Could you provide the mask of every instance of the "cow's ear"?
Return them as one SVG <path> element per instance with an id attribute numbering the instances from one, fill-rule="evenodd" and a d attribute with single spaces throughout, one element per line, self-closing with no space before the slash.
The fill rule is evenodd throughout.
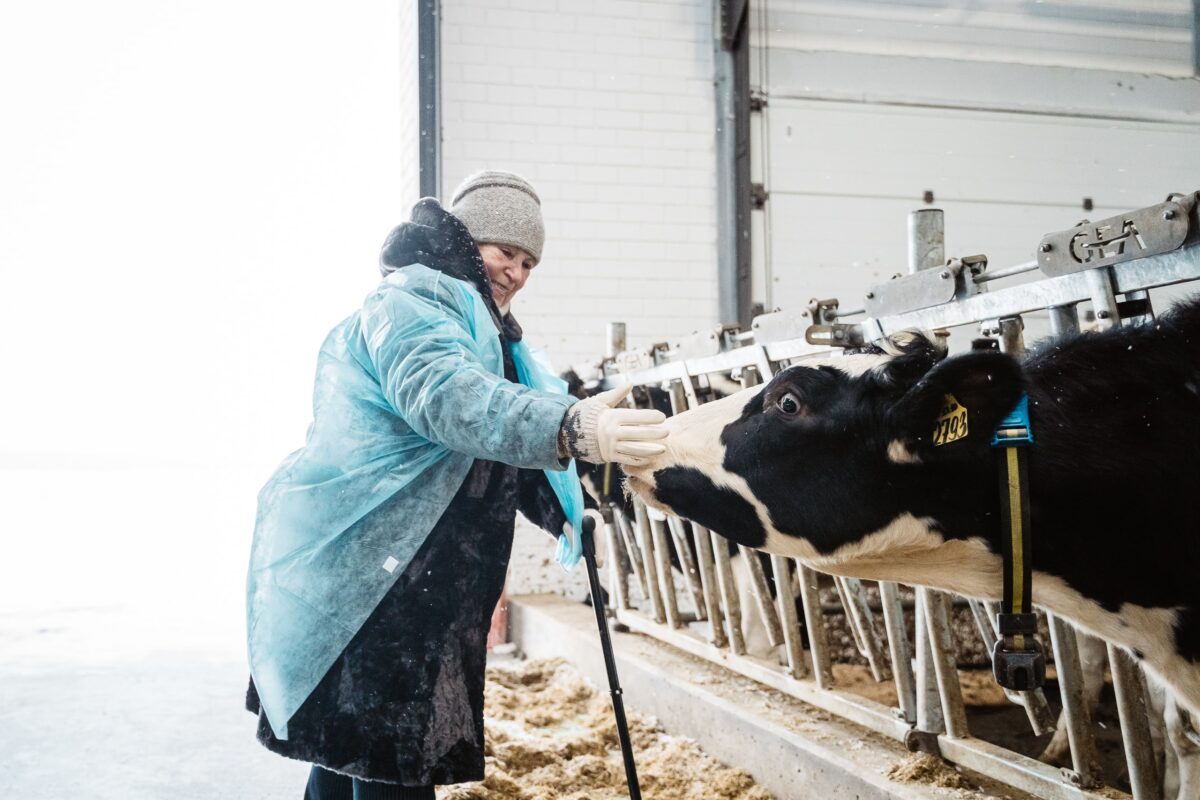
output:
<path id="1" fill-rule="evenodd" d="M 875 380 L 887 388 L 909 388 L 947 356 L 944 341 L 927 332 L 906 329 L 872 345 L 872 351 L 892 356 L 874 371 Z"/>
<path id="2" fill-rule="evenodd" d="M 907 392 L 894 408 L 892 421 L 899 438 L 907 443 L 921 460 L 968 457 L 980 454 L 989 447 L 993 433 L 1001 420 L 1012 410 L 1024 389 L 1024 380 L 1019 363 L 1009 355 L 986 351 L 965 354 L 947 359 L 933 368 Z"/>

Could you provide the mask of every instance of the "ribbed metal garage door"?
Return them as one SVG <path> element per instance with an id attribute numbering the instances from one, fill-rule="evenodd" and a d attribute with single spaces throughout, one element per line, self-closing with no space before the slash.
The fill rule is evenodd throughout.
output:
<path id="1" fill-rule="evenodd" d="M 1075 0 L 1033 4 L 980 0 L 851 0 L 836 3 L 811 0 L 757 0 L 751 4 L 751 84 L 766 104 L 753 118 L 754 180 L 762 182 L 769 198 L 755 222 L 755 298 L 770 307 L 794 308 L 814 296 L 840 298 L 844 307 L 860 306 L 864 287 L 905 269 L 906 214 L 928 206 L 945 209 L 947 255 L 987 254 L 995 267 L 1027 261 L 1041 234 L 1161 201 L 1168 192 L 1200 189 L 1200 83 L 1192 75 L 1192 7 L 1188 0 L 1164 0 L 1153 5 Z"/>
<path id="2" fill-rule="evenodd" d="M 793 100 L 771 101 L 767 119 L 767 264 L 773 304 L 793 308 L 815 295 L 839 297 L 845 306 L 858 306 L 864 288 L 905 270 L 906 213 L 921 206 L 924 191 L 933 192 L 933 206 L 945 210 L 947 255 L 987 254 L 995 267 L 1029 260 L 1042 233 L 1069 227 L 1083 218 L 1098 219 L 1164 200 L 1166 192 L 1200 189 L 1200 126 L 993 112 Z M 1084 197 L 1093 199 L 1093 211 L 1083 210 Z"/>

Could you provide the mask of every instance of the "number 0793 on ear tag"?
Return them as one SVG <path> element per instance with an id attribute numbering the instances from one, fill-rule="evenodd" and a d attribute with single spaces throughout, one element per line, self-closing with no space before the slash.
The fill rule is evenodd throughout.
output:
<path id="1" fill-rule="evenodd" d="M 933 436 L 933 446 L 939 446 L 960 440 L 968 435 L 968 413 L 966 408 L 959 403 L 953 395 L 946 394 L 941 412 L 936 421 Z"/>

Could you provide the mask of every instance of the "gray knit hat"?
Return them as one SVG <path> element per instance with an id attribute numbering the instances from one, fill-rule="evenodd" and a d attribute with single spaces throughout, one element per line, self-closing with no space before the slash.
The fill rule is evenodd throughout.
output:
<path id="1" fill-rule="evenodd" d="M 464 180 L 452 195 L 449 212 L 462 221 L 476 242 L 507 244 L 522 248 L 540 262 L 544 239 L 544 228 L 539 198 L 532 186 L 520 176 L 509 172 L 488 170 L 476 173 Z"/>

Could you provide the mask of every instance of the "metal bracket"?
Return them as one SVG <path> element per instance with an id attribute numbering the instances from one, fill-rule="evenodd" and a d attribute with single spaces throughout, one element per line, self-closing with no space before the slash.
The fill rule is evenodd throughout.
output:
<path id="1" fill-rule="evenodd" d="M 1118 315 L 1122 320 L 1143 316 L 1149 316 L 1152 312 L 1152 305 L 1149 297 L 1128 298 L 1116 303 Z"/>
<path id="2" fill-rule="evenodd" d="M 1024 325 L 1023 319 L 1017 315 L 1008 317 L 988 319 L 980 323 L 980 335 L 991 341 L 1003 352 L 1019 355 L 1024 353 L 1023 335 Z M 985 345 L 981 343 L 979 347 L 973 347 L 973 349 L 990 349 L 990 345 Z"/>
<path id="3" fill-rule="evenodd" d="M 977 283 L 976 279 L 985 274 L 988 266 L 988 257 L 983 254 L 962 257 L 960 261 L 963 272 L 965 295 L 973 294 L 986 290 L 986 283 Z"/>
<path id="4" fill-rule="evenodd" d="M 807 309 L 812 318 L 813 325 L 830 325 L 836 323 L 838 318 L 839 301 L 835 298 L 820 300 L 816 298 L 811 298 L 807 306 Z"/>
<path id="5" fill-rule="evenodd" d="M 740 325 L 729 324 L 721 327 L 722 346 L 723 350 L 731 350 L 753 342 L 754 338 L 753 332 L 743 330 Z"/>
<path id="6" fill-rule="evenodd" d="M 682 337 L 673 343 L 672 357 L 676 359 L 685 359 L 705 357 L 718 354 L 721 350 L 723 327 L 718 327 L 705 331 L 699 331 Z"/>
<path id="7" fill-rule="evenodd" d="M 769 193 L 765 189 L 764 183 L 752 183 L 750 186 L 750 198 L 752 208 L 760 210 L 764 207 L 769 197 Z"/>
<path id="8" fill-rule="evenodd" d="M 750 112 L 756 112 L 760 111 L 768 105 L 768 101 L 766 95 L 760 91 L 756 90 L 751 90 L 749 97 L 748 104 Z"/>
<path id="9" fill-rule="evenodd" d="M 1067 767 L 1061 767 L 1060 773 L 1065 781 L 1075 786 L 1082 788 L 1095 788 L 1095 781 L 1090 782 L 1086 785 L 1082 774 L 1075 770 Z"/>
<path id="10" fill-rule="evenodd" d="M 936 267 L 897 277 L 887 282 L 871 287 L 865 295 L 865 307 L 867 315 L 879 317 L 927 308 L 949 302 L 956 296 L 959 275 L 963 269 L 963 261 L 956 260 L 943 267 Z"/>
<path id="11" fill-rule="evenodd" d="M 618 372 L 626 373 L 649 369 L 661 363 L 665 356 L 670 351 L 667 343 L 660 342 L 638 350 L 629 350 L 618 353 L 614 359 L 615 365 Z"/>
<path id="12" fill-rule="evenodd" d="M 1050 276 L 1065 275 L 1165 253 L 1178 249 L 1187 238 L 1197 194 L 1175 195 L 1163 203 L 1095 222 L 1084 222 L 1069 230 L 1052 233 L 1043 237 L 1037 253 L 1038 264 L 1043 273 Z"/>
<path id="13" fill-rule="evenodd" d="M 909 728 L 904 735 L 903 744 L 909 752 L 922 752 L 942 757 L 937 733 L 922 731 L 915 728 Z"/>
<path id="14" fill-rule="evenodd" d="M 755 344 L 762 345 L 774 342 L 792 340 L 802 338 L 813 321 L 808 311 L 784 311 L 776 309 L 775 311 L 754 317 L 751 324 Z"/>

